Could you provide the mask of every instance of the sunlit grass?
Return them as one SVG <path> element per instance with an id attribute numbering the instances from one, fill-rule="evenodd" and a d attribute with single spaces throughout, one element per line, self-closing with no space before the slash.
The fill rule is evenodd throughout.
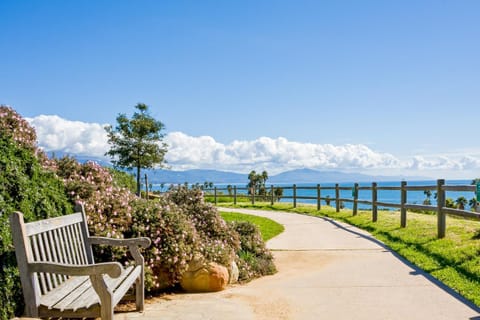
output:
<path id="1" fill-rule="evenodd" d="M 256 225 L 259 229 L 261 234 L 264 241 L 267 241 L 272 238 L 284 231 L 284 226 L 270 219 L 253 215 L 229 212 L 220 212 L 222 218 L 226 221 L 245 221 L 250 222 Z"/>

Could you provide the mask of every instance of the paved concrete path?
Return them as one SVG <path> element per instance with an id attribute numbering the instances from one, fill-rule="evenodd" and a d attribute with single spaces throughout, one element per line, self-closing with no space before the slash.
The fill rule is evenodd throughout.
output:
<path id="1" fill-rule="evenodd" d="M 121 313 L 116 315 L 114 319 L 213 319 L 370 319 L 404 319 L 408 320 L 423 319 L 470 319 L 480 320 L 480 309 L 469 303 L 444 286 L 402 260 L 365 232 L 354 227 L 325 218 L 318 218 L 289 213 L 238 209 L 222 209 L 222 211 L 234 211 L 258 215 L 270 218 L 284 225 L 285 231 L 267 243 L 268 247 L 273 250 L 278 273 L 272 276 L 267 276 L 244 285 L 235 285 L 221 292 L 201 294 L 178 294 L 156 299 L 147 304 L 144 313 Z"/>

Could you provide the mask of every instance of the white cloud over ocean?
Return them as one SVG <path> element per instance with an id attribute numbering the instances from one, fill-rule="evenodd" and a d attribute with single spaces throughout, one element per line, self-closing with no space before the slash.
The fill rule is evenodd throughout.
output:
<path id="1" fill-rule="evenodd" d="M 173 132 L 168 135 L 167 139 L 170 147 L 168 153 L 170 162 L 183 169 L 202 167 L 244 172 L 253 169 L 266 169 L 273 173 L 293 169 L 301 168 L 346 170 L 351 169 L 364 169 L 380 167 L 382 168 L 400 165 L 393 155 L 375 152 L 364 145 L 348 145 L 336 146 L 328 144 L 320 144 L 293 142 L 282 137 L 276 138 L 261 137 L 250 141 L 244 141 L 236 140 L 228 144 L 217 143 L 212 137 L 192 137 L 180 132 Z"/>
<path id="2" fill-rule="evenodd" d="M 375 151 L 363 144 L 350 144 L 340 145 L 307 143 L 290 141 L 283 137 L 272 138 L 262 137 L 252 140 L 236 140 L 227 144 L 220 143 L 210 136 L 193 137 L 181 132 L 171 132 L 166 135 L 165 141 L 169 146 L 166 158 L 170 167 L 175 170 L 198 169 L 211 169 L 240 172 L 248 172 L 252 170 L 267 170 L 271 175 L 288 170 L 301 168 L 361 172 L 376 174 L 437 176 L 443 172 L 457 173 L 465 171 L 480 171 L 480 158 L 472 155 L 443 155 L 421 156 L 413 155 L 408 159 L 401 160 L 392 154 Z M 90 123 L 67 120 L 54 115 L 41 115 L 34 118 L 27 119 L 36 130 L 39 146 L 48 152 L 56 152 L 107 159 L 103 155 L 109 148 L 104 124 Z"/>

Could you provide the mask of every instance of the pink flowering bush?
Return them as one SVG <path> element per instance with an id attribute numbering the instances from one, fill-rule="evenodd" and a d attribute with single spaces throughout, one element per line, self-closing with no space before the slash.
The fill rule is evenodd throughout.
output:
<path id="1" fill-rule="evenodd" d="M 214 206 L 204 201 L 203 192 L 199 189 L 189 189 L 184 186 L 172 187 L 165 196 L 169 201 L 174 203 L 181 208 L 193 223 L 202 242 L 199 252 L 206 260 L 219 263 L 228 266 L 234 261 L 236 253 L 240 246 L 239 235 L 223 220 Z"/>
<path id="2" fill-rule="evenodd" d="M 132 236 L 140 235 L 148 237 L 152 240 L 152 244 L 148 249 L 144 250 L 145 263 L 147 272 L 146 277 L 146 284 L 147 291 L 158 291 L 174 285 L 180 281 L 182 274 L 186 271 L 188 264 L 202 245 L 194 224 L 184 213 L 179 207 L 163 198 L 156 201 L 148 201 L 140 199 L 134 203 L 135 213 L 133 217 L 132 232 Z"/>
<path id="3" fill-rule="evenodd" d="M 127 188 L 117 185 L 110 170 L 92 162 L 81 164 L 72 158 L 66 157 L 56 161 L 57 174 L 63 179 L 67 194 L 72 202 L 82 202 L 85 208 L 91 233 L 109 237 L 123 238 L 145 236 L 152 239 L 152 246 L 144 251 L 147 271 L 146 285 L 147 291 L 157 291 L 177 284 L 194 256 L 202 256 L 205 262 L 215 261 L 228 266 L 235 260 L 237 250 L 239 246 L 238 234 L 229 227 L 212 205 L 204 203 L 200 190 L 189 190 L 184 187 L 173 188 L 158 200 L 148 201 L 138 198 Z M 128 257 L 125 250 L 108 247 L 100 247 L 95 253 L 104 261 L 116 260 L 128 263 Z"/>
<path id="4" fill-rule="evenodd" d="M 19 146 L 33 151 L 37 149 L 36 142 L 36 133 L 33 127 L 30 126 L 27 121 L 20 116 L 15 110 L 8 106 L 0 105 L 0 126 L 1 134 L 6 137 L 10 138 Z"/>
<path id="5" fill-rule="evenodd" d="M 88 217 L 88 222 L 92 233 L 98 235 L 117 238 L 123 238 L 125 233 L 130 229 L 132 222 L 132 205 L 138 198 L 128 189 L 115 184 L 109 169 L 103 167 L 96 163 L 91 161 L 81 164 L 74 159 L 69 157 L 65 157 L 56 161 L 57 173 L 62 178 L 66 188 L 67 194 L 73 203 L 79 202 L 83 204 Z"/>

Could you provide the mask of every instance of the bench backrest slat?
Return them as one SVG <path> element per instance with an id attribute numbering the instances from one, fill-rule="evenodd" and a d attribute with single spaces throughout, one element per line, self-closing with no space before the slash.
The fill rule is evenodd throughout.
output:
<path id="1" fill-rule="evenodd" d="M 25 224 L 26 231 L 28 236 L 35 234 L 42 233 L 51 230 L 66 226 L 83 222 L 82 212 L 78 212 L 76 213 L 42 220 L 26 223 Z"/>
<path id="2" fill-rule="evenodd" d="M 25 252 L 18 252 L 24 256 L 25 263 L 36 262 L 57 262 L 76 265 L 83 265 L 93 263 L 91 247 L 88 241 L 88 231 L 84 212 L 78 212 L 73 214 L 37 221 L 27 223 L 23 223 L 23 215 L 17 218 L 19 225 L 15 228 L 20 230 L 21 238 L 25 240 Z M 36 298 L 46 294 L 60 285 L 69 278 L 64 275 L 45 273 L 38 273 L 25 280 L 30 283 L 30 286 L 35 293 Z M 22 251 L 22 248 L 16 248 L 16 251 Z"/>

